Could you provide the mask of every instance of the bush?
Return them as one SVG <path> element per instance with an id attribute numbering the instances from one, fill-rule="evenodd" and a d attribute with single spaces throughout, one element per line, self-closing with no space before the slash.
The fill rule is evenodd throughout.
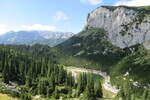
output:
<path id="1" fill-rule="evenodd" d="M 10 96 L 15 97 L 20 97 L 19 93 L 15 91 L 11 91 Z"/>
<path id="2" fill-rule="evenodd" d="M 31 100 L 32 99 L 31 94 L 27 93 L 25 93 L 21 95 L 21 100 Z"/>

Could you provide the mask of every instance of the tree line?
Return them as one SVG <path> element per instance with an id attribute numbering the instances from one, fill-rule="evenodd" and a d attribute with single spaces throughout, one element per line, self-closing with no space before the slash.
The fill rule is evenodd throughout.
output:
<path id="1" fill-rule="evenodd" d="M 32 46 L 33 47 L 23 45 L 19 46 L 13 45 L 0 45 L 0 72 L 2 75 L 2 79 L 5 83 L 9 84 L 9 81 L 16 82 L 18 83 L 21 88 L 21 92 L 19 95 L 19 97 L 25 100 L 30 100 L 31 96 L 40 95 L 46 98 L 53 98 L 57 99 L 61 97 L 64 98 L 69 98 L 78 97 L 82 95 L 83 98 L 102 98 L 102 92 L 101 85 L 100 81 L 96 82 L 94 82 L 93 77 L 92 75 L 83 74 L 79 74 L 78 82 L 76 84 L 74 77 L 73 77 L 71 72 L 67 72 L 63 67 L 61 64 L 58 64 L 56 55 L 52 52 L 56 52 L 49 47 L 40 45 L 36 45 Z"/>

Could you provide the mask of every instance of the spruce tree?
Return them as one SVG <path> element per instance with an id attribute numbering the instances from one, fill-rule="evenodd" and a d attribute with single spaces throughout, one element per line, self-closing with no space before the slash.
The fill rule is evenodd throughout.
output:
<path id="1" fill-rule="evenodd" d="M 86 87 L 85 96 L 88 98 L 93 98 L 94 96 L 94 81 L 92 75 L 90 75 L 92 74 L 88 75 L 87 79 L 87 83 Z"/>
<path id="2" fill-rule="evenodd" d="M 62 66 L 60 66 L 59 68 L 59 72 L 58 75 L 59 73 L 58 78 L 58 83 L 61 84 L 63 83 L 63 77 L 64 79 L 63 71 L 64 71 Z"/>
<path id="3" fill-rule="evenodd" d="M 30 76 L 27 76 L 26 79 L 26 85 L 27 87 L 31 87 L 32 83 L 32 80 Z"/>
<path id="4" fill-rule="evenodd" d="M 50 85 L 53 91 L 55 88 L 55 81 L 53 71 L 50 78 Z"/>
<path id="5" fill-rule="evenodd" d="M 82 74 L 79 74 L 77 85 L 77 96 L 81 95 L 79 94 L 82 93 Z"/>
<path id="6" fill-rule="evenodd" d="M 4 67 L 3 74 L 3 79 L 5 83 L 9 83 L 10 79 L 9 71 L 8 67 L 9 69 L 8 64 L 8 62 L 6 62 L 6 66 Z"/>
<path id="7" fill-rule="evenodd" d="M 148 96 L 148 91 L 149 90 L 145 89 L 142 95 L 141 99 L 143 100 L 147 100 Z"/>
<path id="8" fill-rule="evenodd" d="M 102 93 L 102 89 L 101 82 L 99 81 L 97 81 L 94 88 L 95 90 L 95 96 L 101 98 L 102 98 L 103 94 Z"/>
<path id="9" fill-rule="evenodd" d="M 47 89 L 47 98 L 50 98 L 50 90 L 48 86 Z"/>
<path id="10" fill-rule="evenodd" d="M 53 93 L 53 98 L 58 99 L 59 99 L 58 89 L 56 87 L 55 90 Z"/>

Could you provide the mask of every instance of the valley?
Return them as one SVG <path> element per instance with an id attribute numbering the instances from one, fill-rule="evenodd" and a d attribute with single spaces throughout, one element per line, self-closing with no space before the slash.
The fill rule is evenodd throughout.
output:
<path id="1" fill-rule="evenodd" d="M 10 99 L 33 100 L 45 100 L 49 99 L 56 100 L 122 100 L 150 100 L 150 6 L 135 7 L 121 6 L 100 6 L 88 14 L 85 25 L 82 31 L 77 34 L 75 34 L 68 32 L 64 33 L 62 32 L 40 31 L 27 31 L 9 32 L 3 35 L 0 35 L 0 93 L 0 98 L 5 98 L 9 100 L 8 95 L 14 98 Z"/>
<path id="2" fill-rule="evenodd" d="M 115 97 L 115 96 L 118 92 L 119 90 L 115 88 L 115 87 L 110 84 L 110 78 L 107 74 L 106 72 L 96 71 L 98 70 L 86 69 L 82 68 L 70 67 L 66 67 L 65 69 L 70 72 L 72 72 L 73 75 L 75 79 L 75 83 L 76 81 L 77 83 L 78 73 L 90 73 L 99 75 L 103 77 L 104 78 L 104 82 L 102 83 L 103 87 L 103 91 L 108 91 L 109 91 L 107 95 L 107 92 L 106 94 L 103 92 L 105 94 L 104 97 L 108 96 L 108 98 L 112 98 Z"/>

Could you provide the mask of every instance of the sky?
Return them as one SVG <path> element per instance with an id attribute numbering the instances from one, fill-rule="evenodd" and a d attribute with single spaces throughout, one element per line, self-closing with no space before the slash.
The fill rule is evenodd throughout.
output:
<path id="1" fill-rule="evenodd" d="M 137 6 L 143 6 L 150 5 L 150 0 L 0 0 L 0 34 L 2 34 L 8 31 L 30 30 L 44 30 L 55 31 L 72 32 L 76 33 L 80 32 L 83 29 L 87 15 L 92 11 L 98 7 L 104 5 L 119 6 L 117 5 Z"/>

